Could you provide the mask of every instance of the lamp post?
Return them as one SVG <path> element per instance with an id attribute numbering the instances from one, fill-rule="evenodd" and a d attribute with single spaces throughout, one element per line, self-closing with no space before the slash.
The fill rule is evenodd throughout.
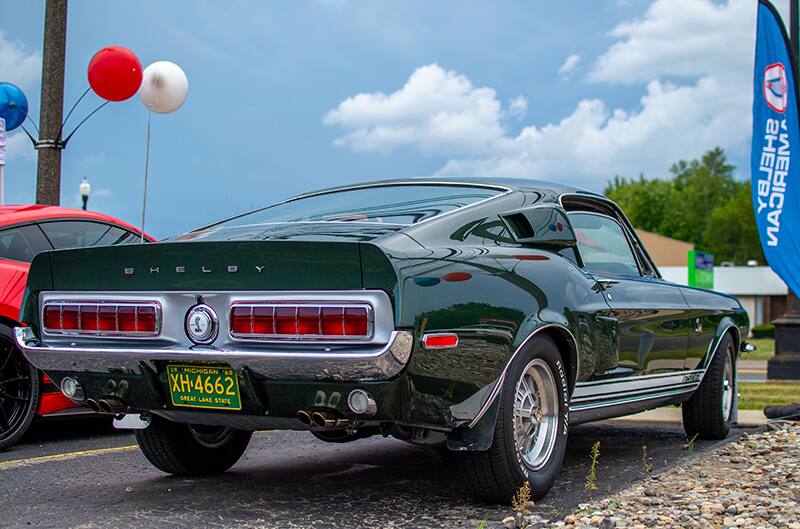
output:
<path id="1" fill-rule="evenodd" d="M 88 181 L 86 177 L 84 177 L 83 180 L 79 186 L 79 190 L 82 200 L 82 208 L 84 211 L 87 210 L 87 205 L 89 197 L 91 190 L 91 186 Z"/>

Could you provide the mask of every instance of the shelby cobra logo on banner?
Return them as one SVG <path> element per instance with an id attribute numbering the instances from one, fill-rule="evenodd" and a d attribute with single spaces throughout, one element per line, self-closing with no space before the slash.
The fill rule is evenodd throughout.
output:
<path id="1" fill-rule="evenodd" d="M 777 112 L 782 113 L 786 110 L 788 99 L 788 85 L 785 68 L 782 63 L 776 63 L 767 67 L 764 72 L 764 94 L 765 100 L 768 106 Z"/>
<path id="2" fill-rule="evenodd" d="M 755 60 L 751 170 L 753 203 L 758 231 L 763 251 L 769 264 L 794 292 L 800 292 L 800 274 L 797 264 L 800 260 L 800 236 L 797 229 L 800 212 L 800 183 L 795 175 L 798 169 L 797 163 L 792 164 L 792 160 L 797 158 L 798 139 L 798 104 L 795 80 L 795 69 L 790 52 L 789 40 L 779 14 L 767 0 L 760 0 L 758 6 L 757 36 Z"/>

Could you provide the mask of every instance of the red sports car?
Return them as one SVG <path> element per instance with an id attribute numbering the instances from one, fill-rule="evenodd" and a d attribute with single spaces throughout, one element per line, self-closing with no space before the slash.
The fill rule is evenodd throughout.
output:
<path id="1" fill-rule="evenodd" d="M 17 320 L 31 260 L 38 253 L 45 250 L 138 243 L 142 240 L 140 230 L 115 218 L 99 213 L 51 206 L 31 205 L 0 206 L 0 450 L 16 442 L 25 432 L 35 417 L 73 413 L 76 403 L 62 395 L 59 389 L 45 376 L 40 374 L 29 364 L 15 346 L 12 337 L 12 329 L 19 324 Z M 154 242 L 152 238 L 145 234 L 145 241 Z"/>

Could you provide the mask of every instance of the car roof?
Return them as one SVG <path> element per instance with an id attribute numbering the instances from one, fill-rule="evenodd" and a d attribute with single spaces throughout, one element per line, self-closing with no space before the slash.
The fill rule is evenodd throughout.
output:
<path id="1" fill-rule="evenodd" d="M 251 210 L 192 229 L 188 233 L 200 231 L 267 208 L 305 198 L 343 191 L 374 187 L 404 185 L 466 185 L 486 187 L 490 187 L 509 192 L 517 191 L 522 192 L 541 192 L 543 202 L 558 202 L 560 195 L 583 195 L 602 198 L 608 200 L 604 195 L 564 184 L 532 179 L 509 177 L 491 177 L 423 176 L 406 178 L 367 181 L 320 189 L 297 195 Z"/>
<path id="2" fill-rule="evenodd" d="M 8 226 L 23 223 L 57 219 L 91 220 L 114 224 L 138 234 L 140 229 L 109 215 L 97 212 L 56 206 L 32 204 L 19 204 L 15 205 L 0 205 L 0 227 Z M 152 239 L 146 232 L 145 237 Z"/>
<path id="3" fill-rule="evenodd" d="M 375 187 L 397 185 L 408 185 L 421 184 L 425 185 L 446 184 L 458 185 L 460 184 L 502 188 L 514 191 L 532 192 L 536 191 L 543 192 L 548 195 L 559 196 L 563 194 L 584 194 L 590 196 L 603 197 L 603 195 L 576 187 L 560 183 L 531 179 L 508 177 L 495 177 L 422 176 L 409 178 L 369 181 L 323 189 L 299 195 L 288 199 L 290 201 L 303 197 L 313 195 L 366 187 Z"/>

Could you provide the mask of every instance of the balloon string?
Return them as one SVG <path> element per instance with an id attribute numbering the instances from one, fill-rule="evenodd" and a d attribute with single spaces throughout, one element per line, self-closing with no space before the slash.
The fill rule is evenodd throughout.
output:
<path id="1" fill-rule="evenodd" d="M 59 141 L 62 137 L 63 130 L 68 120 L 78 105 L 88 93 L 91 89 L 91 87 L 88 87 L 73 105 L 67 114 L 62 123 L 59 132 L 58 137 Z"/>
<path id="2" fill-rule="evenodd" d="M 24 130 L 22 131 L 24 131 L 31 141 L 34 148 L 36 148 L 37 144 L 37 141 L 29 131 L 25 128 L 24 124 L 19 126 Z M 37 133 L 38 135 L 38 131 L 37 129 Z"/>
<path id="3" fill-rule="evenodd" d="M 150 143 L 151 133 L 151 119 L 152 111 L 148 106 L 148 119 L 147 123 L 146 146 L 145 171 L 144 172 L 144 190 L 142 210 L 141 232 L 140 237 L 140 243 L 144 243 L 145 222 L 147 195 L 148 176 L 149 166 Z"/>
<path id="4" fill-rule="evenodd" d="M 62 142 L 63 147 L 65 147 L 71 138 L 84 123 L 89 119 L 96 113 L 110 103 L 110 101 L 106 101 L 100 105 L 84 118 Z M 60 140 L 60 134 L 59 137 Z"/>
<path id="5" fill-rule="evenodd" d="M 27 115 L 26 113 L 26 119 L 30 121 L 37 133 L 37 136 L 39 133 L 40 132 L 38 127 L 32 118 L 31 117 L 29 112 Z"/>

